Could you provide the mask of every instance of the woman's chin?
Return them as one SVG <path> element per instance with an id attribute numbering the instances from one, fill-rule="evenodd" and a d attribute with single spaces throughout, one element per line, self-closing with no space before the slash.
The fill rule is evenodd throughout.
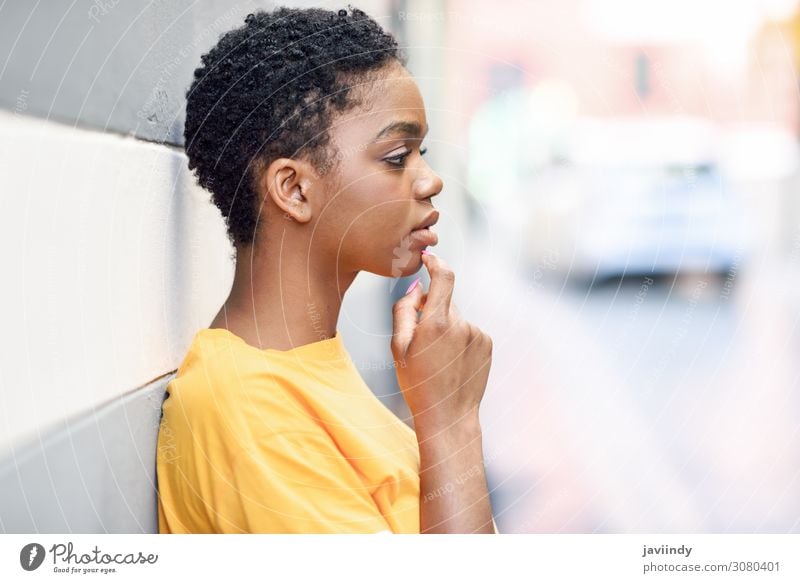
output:
<path id="1" fill-rule="evenodd" d="M 419 251 L 404 253 L 402 257 L 395 257 L 391 264 L 391 268 L 389 273 L 385 274 L 387 277 L 398 278 L 409 276 L 418 272 L 423 265 L 421 257 L 421 253 Z"/>
<path id="2" fill-rule="evenodd" d="M 417 253 L 406 257 L 393 259 L 382 266 L 374 267 L 375 266 L 366 267 L 362 267 L 362 270 L 379 276 L 396 279 L 416 274 L 423 265 L 421 258 L 421 253 Z"/>

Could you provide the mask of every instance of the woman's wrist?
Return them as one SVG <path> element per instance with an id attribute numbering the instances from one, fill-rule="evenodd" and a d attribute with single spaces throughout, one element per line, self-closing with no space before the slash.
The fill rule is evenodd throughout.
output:
<path id="1" fill-rule="evenodd" d="M 417 428 L 420 457 L 420 533 L 490 533 L 494 532 L 489 494 L 485 476 L 482 447 L 482 434 L 476 410 L 458 418 L 446 421 L 429 418 Z"/>
<path id="2" fill-rule="evenodd" d="M 477 439 L 480 443 L 482 435 L 477 407 L 457 418 L 450 416 L 445 417 L 440 415 L 414 416 L 414 426 L 420 448 L 434 448 L 452 452 L 454 448 L 461 447 Z"/>

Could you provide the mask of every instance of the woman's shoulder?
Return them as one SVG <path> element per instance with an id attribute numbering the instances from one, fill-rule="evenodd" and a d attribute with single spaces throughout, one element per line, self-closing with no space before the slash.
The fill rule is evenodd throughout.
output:
<path id="1" fill-rule="evenodd" d="M 204 328 L 197 331 L 178 370 L 178 374 L 185 374 L 199 367 L 217 370 L 235 366 L 239 369 L 255 368 L 261 370 L 268 368 L 289 372 L 316 367 L 331 369 L 339 368 L 346 369 L 352 362 L 342 340 L 340 332 L 337 330 L 334 336 L 303 344 L 287 350 L 281 350 L 270 348 L 263 349 L 250 344 L 240 336 L 225 328 Z"/>
<path id="2" fill-rule="evenodd" d="M 249 344 L 225 328 L 203 328 L 196 333 L 174 378 L 168 386 L 168 393 L 203 401 L 211 397 L 218 401 L 232 399 L 284 400 L 288 398 L 299 398 L 317 393 L 320 385 L 331 386 L 337 389 L 357 387 L 360 379 L 338 331 L 335 336 L 286 350 L 260 349 Z"/>
<path id="3" fill-rule="evenodd" d="M 230 368 L 239 364 L 239 368 L 249 365 L 251 360 L 249 352 L 243 349 L 242 345 L 233 334 L 222 328 L 204 328 L 197 331 L 191 341 L 177 370 L 176 380 L 190 378 L 199 375 L 211 377 L 221 374 L 226 377 Z"/>
<path id="4" fill-rule="evenodd" d="M 315 430 L 314 423 L 307 423 L 314 418 L 306 412 L 311 395 L 319 392 L 316 387 L 322 382 L 329 382 L 330 376 L 320 372 L 312 363 L 300 364 L 287 357 L 253 348 L 222 329 L 204 329 L 197 332 L 176 375 L 167 386 L 167 397 L 164 403 L 164 414 L 168 417 L 180 416 L 195 426 L 203 426 L 207 433 L 213 427 L 256 427 L 268 420 L 270 424 L 281 422 L 289 428 Z"/>

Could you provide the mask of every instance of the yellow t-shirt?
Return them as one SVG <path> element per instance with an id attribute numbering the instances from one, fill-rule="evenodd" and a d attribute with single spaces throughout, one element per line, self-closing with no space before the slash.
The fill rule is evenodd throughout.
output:
<path id="1" fill-rule="evenodd" d="M 344 346 L 340 335 L 284 351 L 256 348 L 226 329 L 203 328 L 197 333 L 174 379 L 168 385 L 158 439 L 157 462 L 159 533 L 419 533 L 419 452 L 415 432 L 379 401 L 364 382 Z"/>

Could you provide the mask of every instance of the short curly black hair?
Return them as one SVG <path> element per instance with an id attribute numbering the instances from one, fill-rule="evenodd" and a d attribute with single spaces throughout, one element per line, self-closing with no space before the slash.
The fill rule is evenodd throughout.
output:
<path id="1" fill-rule="evenodd" d="M 258 220 L 255 181 L 260 170 L 279 157 L 303 158 L 311 162 L 320 174 L 332 170 L 329 131 L 333 113 L 346 111 L 358 103 L 350 88 L 365 76 L 380 69 L 394 60 L 405 66 L 407 59 L 394 37 L 361 10 L 348 5 L 349 10 L 304 9 L 281 7 L 248 15 L 243 26 L 227 32 L 202 58 L 202 65 L 194 71 L 194 79 L 186 95 L 185 146 L 190 169 L 194 170 L 201 186 L 211 192 L 213 201 L 225 219 L 230 240 L 235 245 L 249 246 L 255 239 Z"/>

